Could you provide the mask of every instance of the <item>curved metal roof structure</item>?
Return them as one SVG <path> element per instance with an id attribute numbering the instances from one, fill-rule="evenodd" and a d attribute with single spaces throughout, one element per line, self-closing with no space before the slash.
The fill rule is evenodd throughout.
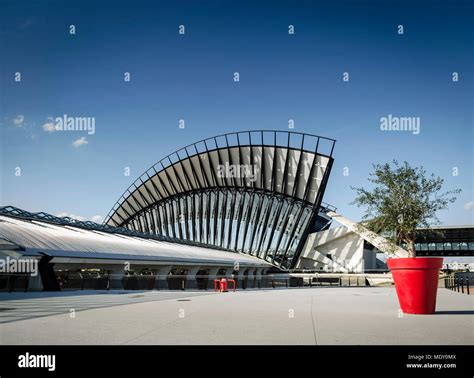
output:
<path id="1" fill-rule="evenodd" d="M 294 132 L 258 130 L 225 134 L 191 144 L 165 157 L 141 175 L 124 193 L 110 211 L 105 221 L 107 225 L 163 235 L 185 241 L 191 241 L 230 251 L 246 253 L 264 260 L 280 268 L 292 268 L 308 234 L 317 223 L 322 199 L 333 161 L 332 156 L 335 140 L 319 136 Z"/>
<path id="2" fill-rule="evenodd" d="M 130 261 L 134 263 L 181 264 L 185 265 L 232 266 L 237 262 L 241 267 L 270 267 L 270 265 L 254 257 L 192 245 L 188 245 L 162 240 L 153 239 L 142 236 L 131 236 L 120 233 L 106 232 L 96 229 L 80 227 L 74 224 L 70 225 L 63 222 L 60 223 L 32 218 L 20 217 L 11 214 L 5 215 L 1 211 L 0 216 L 0 253 L 4 244 L 6 250 L 13 250 L 11 244 L 18 246 L 21 256 L 41 257 L 46 254 L 56 259 L 60 258 L 67 259 L 118 260 Z"/>

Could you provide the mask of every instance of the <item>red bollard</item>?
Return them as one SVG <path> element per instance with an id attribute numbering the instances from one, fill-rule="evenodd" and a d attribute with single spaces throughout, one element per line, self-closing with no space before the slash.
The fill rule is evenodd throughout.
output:
<path id="1" fill-rule="evenodd" d="M 220 292 L 227 292 L 228 290 L 228 283 L 226 278 L 221 278 L 220 283 Z"/>
<path id="2" fill-rule="evenodd" d="M 228 283 L 232 283 L 233 285 L 233 292 L 237 291 L 236 290 L 236 281 L 234 279 L 230 279 L 229 281 L 228 279 Z"/>

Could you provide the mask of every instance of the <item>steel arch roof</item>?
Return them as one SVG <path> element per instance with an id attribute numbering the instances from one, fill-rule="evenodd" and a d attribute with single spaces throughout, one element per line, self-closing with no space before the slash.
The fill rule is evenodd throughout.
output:
<path id="1" fill-rule="evenodd" d="M 182 148 L 163 158 L 146 171 L 128 187 L 106 217 L 105 223 L 114 226 L 121 225 L 138 212 L 155 203 L 182 193 L 211 188 L 243 188 L 280 194 L 313 203 L 327 163 L 331 159 L 335 141 L 334 139 L 304 133 L 268 130 L 229 133 L 205 139 Z M 251 165 L 252 160 L 261 174 L 253 181 L 243 177 L 218 177 L 217 165 Z M 274 143 L 265 143 L 265 139 L 270 134 Z M 323 142 L 326 142 L 326 148 L 321 152 Z M 298 172 L 299 177 L 295 184 L 295 176 Z M 284 136 L 283 143 L 281 138 L 277 139 L 278 135 Z M 260 135 L 260 143 L 254 139 Z M 236 143 L 232 143 L 231 137 L 235 137 Z M 299 142 L 291 139 L 295 137 L 299 138 Z M 262 151 L 265 159 L 262 165 Z"/>
<path id="2" fill-rule="evenodd" d="M 311 227 L 318 212 L 333 160 L 332 156 L 335 140 L 315 135 L 287 131 L 265 130 L 250 131 L 230 133 L 208 138 L 180 149 L 157 162 L 131 184 L 112 208 L 105 220 L 107 225 L 148 232 L 164 233 L 179 239 L 192 240 L 230 250 L 251 252 L 256 231 L 251 229 L 250 247 L 246 248 L 244 240 L 240 249 L 230 239 L 224 240 L 224 222 L 229 234 L 236 221 L 251 223 L 253 228 L 272 227 L 280 232 L 278 245 L 272 248 L 269 243 L 261 257 L 265 259 L 269 250 L 281 248 L 280 243 L 287 224 L 276 217 L 295 217 L 296 223 L 305 221 L 304 227 L 295 225 L 291 236 L 298 231 L 302 235 Z M 262 224 L 262 220 L 255 218 L 254 211 L 268 220 L 274 217 L 274 224 Z M 184 214 L 184 222 L 189 224 L 182 230 L 176 217 Z M 284 240 L 285 249 L 294 248 L 296 241 Z M 276 250 L 273 250 L 272 264 L 280 265 L 282 261 L 274 262 Z M 234 212 L 233 208 L 241 206 L 238 217 Z M 206 224 L 195 225 L 196 216 L 202 218 L 198 222 Z M 262 240 L 254 246 L 261 248 Z M 219 236 L 217 228 L 223 226 Z"/>

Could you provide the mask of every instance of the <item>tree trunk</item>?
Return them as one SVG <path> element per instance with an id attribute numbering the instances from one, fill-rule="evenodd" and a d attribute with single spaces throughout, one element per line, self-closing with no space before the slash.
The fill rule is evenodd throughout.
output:
<path id="1" fill-rule="evenodd" d="M 407 241 L 407 249 L 409 253 L 409 257 L 413 258 L 416 257 L 415 244 L 413 240 L 409 240 L 411 241 Z"/>

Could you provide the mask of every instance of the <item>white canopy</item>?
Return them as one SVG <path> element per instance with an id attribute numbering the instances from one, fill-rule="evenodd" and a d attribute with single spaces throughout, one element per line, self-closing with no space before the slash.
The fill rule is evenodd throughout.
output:
<path id="1" fill-rule="evenodd" d="M 188 245 L 102 232 L 97 230 L 88 230 L 67 225 L 58 225 L 35 220 L 25 220 L 13 217 L 0 216 L 0 238 L 12 243 L 24 249 L 23 255 L 35 256 L 42 252 L 54 257 L 129 260 L 152 261 L 175 264 L 180 263 L 190 264 L 231 265 L 237 263 L 241 266 L 262 267 L 270 267 L 271 265 L 257 258 L 243 254 Z"/>

